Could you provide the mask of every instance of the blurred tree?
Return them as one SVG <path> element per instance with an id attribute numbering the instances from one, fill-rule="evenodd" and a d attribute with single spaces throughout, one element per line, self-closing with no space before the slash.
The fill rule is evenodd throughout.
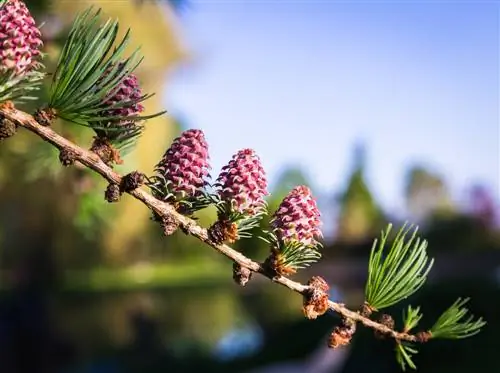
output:
<path id="1" fill-rule="evenodd" d="M 346 243 L 354 243 L 363 241 L 370 237 L 382 227 L 385 223 L 384 215 L 381 209 L 377 204 L 372 195 L 366 182 L 366 149 L 364 144 L 359 143 L 355 145 L 353 153 L 354 163 L 352 172 L 347 182 L 347 186 L 341 194 L 339 198 L 339 213 L 337 227 L 337 240 Z"/>
<path id="2" fill-rule="evenodd" d="M 407 173 L 405 191 L 406 202 L 410 215 L 412 221 L 419 222 L 423 222 L 433 216 L 448 216 L 453 214 L 455 210 L 446 184 L 440 175 L 434 173 L 422 166 L 416 165 L 411 168 Z"/>
<path id="3" fill-rule="evenodd" d="M 491 193 L 486 186 L 478 184 L 471 186 L 469 193 L 469 210 L 472 215 L 488 228 L 494 228 L 497 222 L 498 210 L 498 205 L 495 200 Z"/>

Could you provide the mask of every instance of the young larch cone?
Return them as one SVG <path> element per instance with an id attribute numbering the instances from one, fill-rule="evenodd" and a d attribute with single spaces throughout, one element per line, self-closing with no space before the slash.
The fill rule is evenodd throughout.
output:
<path id="1" fill-rule="evenodd" d="M 102 116 L 119 117 L 126 117 L 121 122 L 124 124 L 130 123 L 125 119 L 127 117 L 136 116 L 144 111 L 144 107 L 141 103 L 137 102 L 143 95 L 137 78 L 134 73 L 128 73 L 118 86 L 108 93 L 104 103 L 111 106 L 119 104 L 124 106 L 122 106 L 109 109 L 103 111 Z M 118 69 L 123 68 L 123 63 L 118 63 Z"/>
<path id="2" fill-rule="evenodd" d="M 248 231 L 258 225 L 258 220 L 266 211 L 265 195 L 268 196 L 266 174 L 259 158 L 253 149 L 242 149 L 235 154 L 227 165 L 223 167 L 215 183 L 217 194 L 222 203 L 218 208 L 218 220 L 209 229 L 208 234 L 212 241 L 219 244 L 225 241 L 232 243 L 243 237 L 249 237 Z"/>
<path id="3" fill-rule="evenodd" d="M 320 213 L 310 190 L 307 186 L 298 186 L 291 190 L 281 203 L 271 219 L 270 224 L 278 239 L 287 242 L 298 242 L 306 246 L 314 246 L 318 244 L 316 239 L 323 237 L 320 228 L 322 224 L 320 218 Z"/>
<path id="4" fill-rule="evenodd" d="M 0 74 L 9 73 L 13 73 L 18 76 L 37 68 L 41 54 L 40 50 L 43 44 L 40 31 L 37 27 L 35 21 L 24 3 L 20 0 L 8 0 L 0 9 Z"/>
<path id="5" fill-rule="evenodd" d="M 197 197 L 201 195 L 208 183 L 207 179 L 209 175 L 210 166 L 209 161 L 208 144 L 205 138 L 203 131 L 198 129 L 191 129 L 185 131 L 178 137 L 173 142 L 171 146 L 165 153 L 155 169 L 156 173 L 161 176 L 162 181 L 166 183 L 168 192 L 172 195 L 171 198 L 182 199 L 188 197 Z"/>
<path id="6" fill-rule="evenodd" d="M 141 132 L 143 128 L 137 118 L 132 118 L 139 116 L 146 108 L 139 102 L 143 96 L 138 80 L 135 74 L 131 72 L 126 74 L 123 80 L 107 94 L 103 102 L 103 110 L 96 116 L 106 118 L 117 117 L 113 119 L 102 120 L 97 123 L 90 123 L 97 127 L 103 127 L 106 129 L 98 128 L 94 129 L 99 138 L 107 140 L 119 146 L 121 142 L 130 138 Z M 108 77 L 111 72 L 110 68 L 104 74 L 101 80 Z M 117 70 L 124 68 L 124 63 L 119 63 Z"/>
<path id="7" fill-rule="evenodd" d="M 309 188 L 305 186 L 297 186 L 290 191 L 283 200 L 276 211 L 273 215 L 270 221 L 272 232 L 269 237 L 271 245 L 271 253 L 266 262 L 267 267 L 278 275 L 285 276 L 296 273 L 297 270 L 308 266 L 319 259 L 321 255 L 318 249 L 321 244 L 316 240 L 323 236 L 320 229 L 321 224 L 319 211 Z"/>
<path id="8" fill-rule="evenodd" d="M 242 149 L 235 154 L 227 165 L 223 167 L 215 185 L 218 189 L 219 198 L 226 203 L 232 212 L 237 212 L 247 215 L 253 215 L 266 207 L 264 198 L 268 195 L 266 175 L 260 160 L 254 150 L 250 149 Z"/>

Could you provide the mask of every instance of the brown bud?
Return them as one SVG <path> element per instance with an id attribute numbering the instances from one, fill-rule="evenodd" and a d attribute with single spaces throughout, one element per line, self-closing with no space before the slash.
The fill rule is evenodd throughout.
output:
<path id="1" fill-rule="evenodd" d="M 429 331 L 424 331 L 416 334 L 417 341 L 421 343 L 424 343 L 428 341 L 432 338 L 432 333 Z"/>
<path id="2" fill-rule="evenodd" d="M 237 224 L 230 221 L 219 215 L 219 219 L 208 229 L 208 235 L 211 241 L 219 245 L 225 242 L 233 243 L 237 240 L 238 234 Z"/>
<path id="3" fill-rule="evenodd" d="M 109 203 L 118 202 L 120 198 L 120 194 L 121 196 L 119 185 L 114 183 L 110 183 L 107 187 L 105 193 L 105 198 Z"/>
<path id="4" fill-rule="evenodd" d="M 94 140 L 90 149 L 91 152 L 93 152 L 99 156 L 103 162 L 109 166 L 113 164 L 113 163 L 118 164 L 122 164 L 123 162 L 120 157 L 119 151 L 112 146 L 112 145 L 107 138 L 94 137 Z"/>
<path id="5" fill-rule="evenodd" d="M 304 292 L 303 301 L 303 311 L 305 316 L 310 319 L 315 319 L 320 316 L 327 312 L 329 307 L 329 295 L 328 297 L 329 286 L 323 278 L 319 276 L 314 276 L 308 281 L 309 289 Z"/>
<path id="6" fill-rule="evenodd" d="M 122 178 L 121 187 L 122 192 L 129 192 L 138 188 L 144 183 L 145 176 L 144 174 L 137 171 L 133 171 Z"/>
<path id="7" fill-rule="evenodd" d="M 335 327 L 330 336 L 328 342 L 328 347 L 334 349 L 339 347 L 344 346 L 349 344 L 353 336 L 356 331 L 356 322 L 353 320 L 344 318 L 339 326 Z"/>
<path id="8" fill-rule="evenodd" d="M 386 314 L 382 314 L 378 319 L 378 322 L 383 325 L 391 329 L 392 330 L 394 329 L 395 325 L 394 319 L 390 315 Z M 386 337 L 385 333 L 376 330 L 374 332 L 376 338 L 383 339 Z"/>
<path id="9" fill-rule="evenodd" d="M 166 216 L 168 217 L 162 218 L 161 223 L 160 223 L 163 230 L 163 234 L 166 236 L 169 236 L 176 232 L 179 227 L 179 223 L 172 217 L 170 216 Z"/>
<path id="10" fill-rule="evenodd" d="M 308 284 L 311 288 L 317 289 L 322 291 L 327 293 L 330 289 L 330 287 L 326 281 L 320 276 L 314 276 L 309 279 Z"/>
<path id="11" fill-rule="evenodd" d="M 56 110 L 51 108 L 44 108 L 40 109 L 37 109 L 34 114 L 33 116 L 34 118 L 40 125 L 45 126 L 50 126 L 55 118 L 56 118 Z"/>
<path id="12" fill-rule="evenodd" d="M 370 317 L 373 312 L 376 311 L 376 310 L 367 303 L 365 302 L 362 307 L 360 311 L 360 314 L 365 317 Z"/>
<path id="13" fill-rule="evenodd" d="M 66 167 L 69 166 L 73 165 L 76 159 L 76 153 L 69 149 L 61 149 L 59 155 L 59 159 L 62 165 Z"/>
<path id="14" fill-rule="evenodd" d="M 233 280 L 238 284 L 241 286 L 245 286 L 251 278 L 252 276 L 252 271 L 246 267 L 242 267 L 241 265 L 237 263 L 233 263 Z"/>
<path id="15" fill-rule="evenodd" d="M 17 127 L 15 123 L 9 119 L 8 118 L 0 117 L 0 140 L 6 139 L 13 136 L 16 132 L 17 131 Z"/>
<path id="16" fill-rule="evenodd" d="M 265 268 L 271 273 L 275 276 L 288 276 L 296 273 L 296 269 L 286 264 L 284 255 L 276 248 L 271 248 L 271 253 L 266 259 L 264 263 Z"/>

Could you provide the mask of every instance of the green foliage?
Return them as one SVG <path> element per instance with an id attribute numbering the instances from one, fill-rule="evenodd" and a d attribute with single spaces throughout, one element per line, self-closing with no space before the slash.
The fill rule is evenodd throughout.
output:
<path id="1" fill-rule="evenodd" d="M 0 103 L 10 100 L 16 103 L 22 103 L 28 101 L 33 101 L 37 99 L 37 97 L 32 95 L 35 91 L 38 91 L 45 75 L 44 73 L 37 71 L 31 71 L 18 76 L 14 72 L 8 73 L 0 73 Z"/>
<path id="2" fill-rule="evenodd" d="M 365 287 L 365 299 L 370 306 L 378 310 L 388 307 L 395 304 L 413 294 L 424 284 L 427 275 L 433 264 L 433 260 L 429 259 L 426 251 L 427 245 L 427 241 L 416 238 L 417 229 L 416 227 L 410 238 L 405 241 L 406 237 L 412 226 L 406 229 L 406 224 L 400 229 L 393 242 L 388 252 L 385 251 L 386 242 L 392 227 L 390 223 L 385 232 L 383 230 L 381 234 L 380 242 L 376 239 L 373 244 L 369 261 L 368 276 L 368 280 Z"/>
<path id="3" fill-rule="evenodd" d="M 396 358 L 398 363 L 401 367 L 404 372 L 408 366 L 410 369 L 416 369 L 416 366 L 412 359 L 413 355 L 417 354 L 419 352 L 414 348 L 414 344 L 407 342 L 401 342 L 396 344 Z"/>
<path id="4" fill-rule="evenodd" d="M 415 344 L 409 342 L 403 341 L 397 341 L 395 350 L 396 352 L 396 359 L 398 363 L 401 367 L 404 372 L 408 366 L 410 369 L 416 369 L 416 366 L 412 359 L 413 355 L 417 354 L 418 352 L 415 347 Z M 409 332 L 417 326 L 423 316 L 420 311 L 420 307 L 413 308 L 410 304 L 404 312 L 403 310 L 403 320 L 404 324 L 403 329 L 405 332 Z"/>
<path id="5" fill-rule="evenodd" d="M 274 233 L 265 230 L 266 235 L 260 238 L 269 244 L 270 246 L 279 256 L 280 267 L 290 269 L 294 272 L 300 269 L 303 269 L 318 261 L 321 257 L 321 252 L 319 251 L 322 246 L 321 244 L 314 246 L 308 246 L 296 241 L 284 242 L 278 239 Z"/>
<path id="6" fill-rule="evenodd" d="M 236 223 L 237 225 L 238 239 L 244 238 L 247 239 L 251 238 L 253 235 L 251 231 L 259 227 L 263 217 L 267 215 L 267 204 L 263 204 L 262 208 L 250 215 L 247 213 L 243 213 L 238 211 L 234 211 L 231 203 L 220 199 L 219 194 L 211 194 L 210 198 L 217 210 L 218 216 L 228 220 L 232 223 Z"/>
<path id="7" fill-rule="evenodd" d="M 404 327 L 404 331 L 407 332 L 411 331 L 413 329 L 417 326 L 421 319 L 423 315 L 420 311 L 420 307 L 413 308 L 411 305 L 408 305 L 407 310 L 403 312 Z"/>
<path id="8" fill-rule="evenodd" d="M 178 211 L 182 212 L 185 216 L 190 216 L 195 213 L 195 212 L 206 208 L 215 202 L 213 196 L 205 191 L 204 189 L 198 190 L 199 194 L 195 197 L 189 196 L 184 192 L 177 194 L 173 192 L 172 186 L 172 182 L 158 172 L 156 174 L 148 179 L 146 184 L 150 188 L 151 192 L 156 198 L 170 203 L 174 203 L 178 205 Z"/>
<path id="9" fill-rule="evenodd" d="M 93 128 L 98 133 L 103 132 L 106 137 L 115 139 L 114 145 L 123 148 L 129 148 L 142 132 L 143 128 L 140 124 L 133 127 L 120 125 L 120 120 L 126 119 L 118 116 L 110 116 L 102 113 L 135 105 L 151 97 L 153 95 L 142 95 L 139 99 L 113 103 L 106 102 L 107 96 L 123 82 L 127 76 L 135 70 L 142 61 L 137 48 L 129 57 L 124 58 L 123 53 L 129 42 L 130 30 L 128 30 L 121 41 L 117 40 L 119 25 L 117 20 L 108 19 L 104 24 L 100 24 L 100 9 L 94 12 L 92 6 L 76 17 L 60 56 L 49 93 L 49 107 L 56 110 L 56 115 L 65 120 Z M 137 122 L 163 114 L 163 112 L 147 116 L 130 116 L 126 117 L 127 124 Z"/>
<path id="10" fill-rule="evenodd" d="M 470 315 L 466 318 L 468 311 L 464 306 L 468 302 L 469 298 L 462 299 L 458 298 L 439 318 L 430 330 L 433 338 L 450 339 L 461 339 L 473 336 L 480 332 L 481 328 L 487 323 L 481 318 L 473 322 L 474 316 Z"/>

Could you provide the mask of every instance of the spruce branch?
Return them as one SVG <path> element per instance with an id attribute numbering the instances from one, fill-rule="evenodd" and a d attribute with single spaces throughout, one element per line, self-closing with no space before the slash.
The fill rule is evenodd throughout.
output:
<path id="1" fill-rule="evenodd" d="M 416 236 L 418 228 L 414 229 L 410 238 L 406 240 L 407 234 L 414 228 L 405 224 L 398 232 L 388 252 L 385 247 L 392 227 L 390 224 L 381 234 L 380 240 L 375 239 L 372 248 L 369 259 L 368 278 L 365 288 L 365 298 L 368 305 L 375 310 L 386 308 L 397 303 L 413 294 L 422 287 L 433 264 L 433 259 L 429 259 L 426 251 L 428 242 Z"/>
<path id="2" fill-rule="evenodd" d="M 462 299 L 458 298 L 438 319 L 430 330 L 431 338 L 450 339 L 461 339 L 473 336 L 480 332 L 481 328 L 486 325 L 486 322 L 481 318 L 474 321 L 474 316 L 469 314 L 467 318 L 468 308 L 463 307 L 469 300 L 469 298 Z"/>

